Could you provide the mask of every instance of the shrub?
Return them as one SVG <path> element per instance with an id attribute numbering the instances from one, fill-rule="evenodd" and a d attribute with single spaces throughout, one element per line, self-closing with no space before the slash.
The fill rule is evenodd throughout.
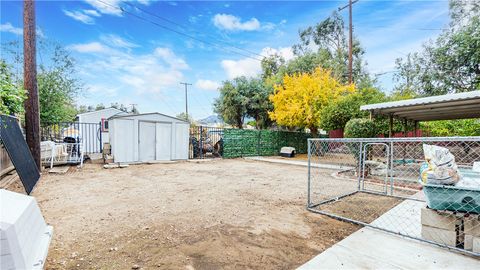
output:
<path id="1" fill-rule="evenodd" d="M 377 129 L 376 125 L 373 120 L 367 119 L 359 118 L 356 118 L 349 120 L 345 126 L 344 132 L 344 136 L 348 138 L 369 138 L 376 137 L 377 133 Z"/>

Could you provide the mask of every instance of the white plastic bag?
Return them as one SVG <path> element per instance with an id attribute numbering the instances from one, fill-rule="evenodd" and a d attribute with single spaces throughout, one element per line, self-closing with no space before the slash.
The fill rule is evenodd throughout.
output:
<path id="1" fill-rule="evenodd" d="M 455 185 L 460 179 L 460 175 L 457 166 L 455 162 L 455 158 L 450 152 L 447 148 L 441 147 L 434 145 L 423 144 L 423 148 L 426 162 L 427 166 L 423 166 L 421 170 L 421 176 L 423 184 L 450 185 Z"/>

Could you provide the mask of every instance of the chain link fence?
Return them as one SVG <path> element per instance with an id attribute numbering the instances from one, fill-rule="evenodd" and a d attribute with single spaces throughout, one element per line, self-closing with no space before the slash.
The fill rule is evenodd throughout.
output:
<path id="1" fill-rule="evenodd" d="M 448 137 L 444 138 L 383 138 L 361 139 L 308 139 L 308 210 L 342 220 L 423 241 L 476 256 L 480 256 L 480 137 Z M 440 157 L 440 162 L 436 159 L 425 160 L 424 148 L 434 150 L 435 157 Z M 454 160 L 448 160 L 453 154 Z"/>

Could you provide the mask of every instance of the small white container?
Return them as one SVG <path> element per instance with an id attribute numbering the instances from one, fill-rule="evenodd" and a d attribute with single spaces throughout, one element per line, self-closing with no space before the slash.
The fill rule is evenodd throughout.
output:
<path id="1" fill-rule="evenodd" d="M 51 226 L 47 226 L 41 213 L 36 201 L 33 197 L 1 189 L 0 190 L 0 269 L 43 269 L 48 252 L 48 248 L 52 237 L 53 230 Z"/>

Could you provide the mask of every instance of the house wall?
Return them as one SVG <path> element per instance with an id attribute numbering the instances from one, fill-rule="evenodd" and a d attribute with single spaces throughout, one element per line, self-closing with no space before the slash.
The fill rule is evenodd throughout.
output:
<path id="1" fill-rule="evenodd" d="M 124 115 L 128 114 L 120 110 L 113 108 L 108 108 L 106 109 L 100 110 L 92 112 L 89 112 L 77 115 L 78 117 L 78 122 L 83 123 L 93 123 L 97 124 L 101 122 L 102 119 L 107 119 L 115 115 Z M 102 144 L 104 143 L 108 143 L 109 141 L 109 137 L 108 132 L 102 132 L 101 134 L 101 138 Z M 100 149 L 101 145 L 99 145 L 95 147 L 99 149 L 97 149 L 93 149 L 93 152 L 97 152 L 101 150 Z M 83 142 L 87 145 L 92 145 L 87 141 Z M 85 135 L 85 140 L 89 140 L 90 139 L 86 136 Z"/>

